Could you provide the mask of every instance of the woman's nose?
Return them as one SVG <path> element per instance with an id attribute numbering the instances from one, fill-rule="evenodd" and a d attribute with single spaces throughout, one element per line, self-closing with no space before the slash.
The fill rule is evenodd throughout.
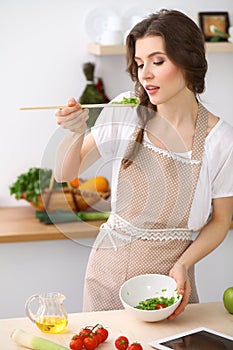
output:
<path id="1" fill-rule="evenodd" d="M 142 70 L 141 77 L 144 79 L 148 79 L 153 77 L 154 75 L 152 70 L 151 67 L 150 67 L 146 65 L 145 64 Z"/>

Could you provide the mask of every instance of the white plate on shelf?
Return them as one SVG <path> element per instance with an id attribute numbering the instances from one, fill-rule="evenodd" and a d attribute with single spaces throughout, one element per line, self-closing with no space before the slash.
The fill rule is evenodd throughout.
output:
<path id="1" fill-rule="evenodd" d="M 124 12 L 124 16 L 123 20 L 124 24 L 124 29 L 127 30 L 132 28 L 136 23 L 140 21 L 153 12 L 151 9 L 138 6 L 134 6 L 134 7 L 128 9 Z"/>
<path id="2" fill-rule="evenodd" d="M 90 39 L 93 43 L 98 43 L 99 38 L 100 38 L 102 33 L 107 29 L 108 19 L 111 16 L 117 15 L 115 11 L 110 8 L 103 7 L 99 7 L 90 11 L 87 15 L 85 19 L 85 28 L 86 32 Z"/>

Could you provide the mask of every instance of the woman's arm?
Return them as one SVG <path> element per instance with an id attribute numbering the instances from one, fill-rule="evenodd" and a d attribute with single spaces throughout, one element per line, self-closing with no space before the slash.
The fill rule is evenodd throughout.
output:
<path id="1" fill-rule="evenodd" d="M 231 224 L 233 211 L 233 197 L 224 197 L 224 198 L 213 199 L 213 206 L 212 217 L 210 221 L 203 227 L 195 240 L 183 254 L 171 270 L 170 274 L 177 282 L 177 288 L 183 295 L 182 301 L 180 305 L 170 319 L 172 319 L 183 311 L 188 302 L 189 297 L 190 293 L 190 284 L 188 278 L 188 272 L 189 268 L 206 256 L 219 246 L 226 236 L 228 231 Z"/>
<path id="2" fill-rule="evenodd" d="M 193 265 L 199 261 L 219 246 L 226 236 L 231 224 L 233 211 L 233 197 L 225 197 L 223 198 L 214 199 L 213 202 L 212 218 L 202 229 L 197 237 L 192 244 L 184 253 L 181 257 L 178 262 L 184 266 L 187 270 Z"/>
<path id="3" fill-rule="evenodd" d="M 56 152 L 54 172 L 55 179 L 59 182 L 65 182 L 70 181 L 77 177 L 80 171 L 84 171 L 86 169 L 98 159 L 100 155 L 99 154 L 94 139 L 91 134 L 85 135 L 87 127 L 86 122 L 88 118 L 88 110 L 82 110 L 80 105 L 73 98 L 69 99 L 67 107 L 64 108 L 56 112 L 57 122 L 60 126 L 68 130 L 65 136 L 58 146 Z"/>
<path id="4" fill-rule="evenodd" d="M 59 182 L 67 182 L 72 180 L 78 176 L 80 172 L 84 171 L 90 167 L 100 156 L 93 137 L 90 133 L 86 137 L 82 134 L 75 133 L 68 131 L 63 139 L 58 146 L 56 153 L 54 172 L 55 179 Z"/>

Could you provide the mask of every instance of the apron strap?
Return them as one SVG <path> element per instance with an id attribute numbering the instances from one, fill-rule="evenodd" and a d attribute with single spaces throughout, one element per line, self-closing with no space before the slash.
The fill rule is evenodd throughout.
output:
<path id="1" fill-rule="evenodd" d="M 202 160 L 205 142 L 206 135 L 207 133 L 208 115 L 209 113 L 205 107 L 200 103 L 198 103 L 198 112 L 196 124 L 196 128 L 194 138 L 192 150 L 192 159 L 195 160 Z"/>
<path id="2" fill-rule="evenodd" d="M 192 150 L 192 160 L 199 160 L 199 163 L 195 164 L 192 165 L 193 181 L 193 191 L 192 189 L 190 200 L 188 204 L 187 202 L 187 209 L 185 214 L 183 218 L 179 224 L 178 227 L 184 227 L 187 225 L 192 204 L 195 193 L 198 180 L 202 163 L 202 159 L 204 150 L 205 140 L 207 132 L 208 116 L 209 112 L 206 109 L 202 104 L 198 103 L 198 112 L 196 126 Z"/>

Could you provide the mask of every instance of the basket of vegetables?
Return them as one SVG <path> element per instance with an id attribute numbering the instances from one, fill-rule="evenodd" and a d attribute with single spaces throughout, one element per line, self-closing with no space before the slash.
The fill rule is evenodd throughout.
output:
<path id="1" fill-rule="evenodd" d="M 77 178 L 67 183 L 57 183 L 54 178 L 53 173 L 51 169 L 35 168 L 29 168 L 28 172 L 19 175 L 17 179 L 10 187 L 10 194 L 15 196 L 16 199 L 23 199 L 30 203 L 35 208 L 38 210 L 56 211 L 57 209 L 70 210 L 77 212 L 84 211 L 102 199 L 107 199 L 110 195 L 110 190 L 108 180 L 102 176 L 98 176 L 91 178 L 86 181 L 83 181 Z"/>

